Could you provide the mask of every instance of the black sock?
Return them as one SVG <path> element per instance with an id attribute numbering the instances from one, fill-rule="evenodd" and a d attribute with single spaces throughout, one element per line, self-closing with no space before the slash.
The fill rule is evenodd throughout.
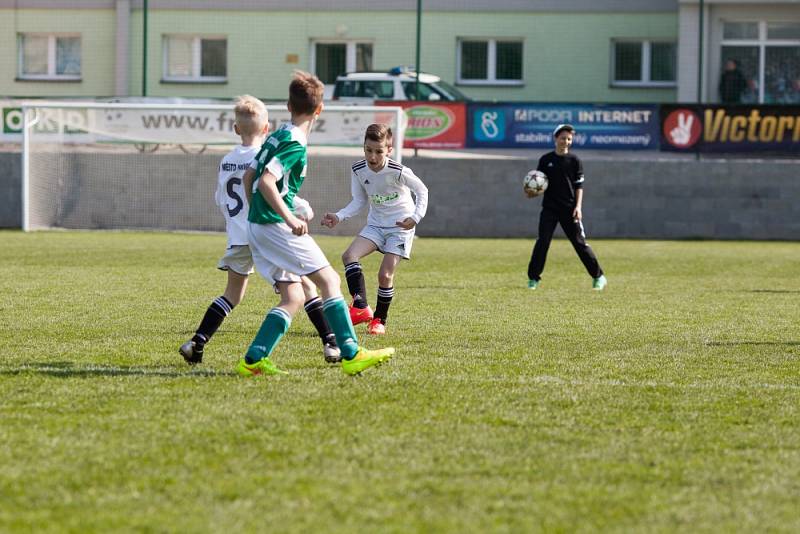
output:
<path id="1" fill-rule="evenodd" d="M 323 343 L 336 345 L 335 339 L 335 335 L 332 331 L 325 318 L 323 312 L 323 303 L 321 297 L 316 297 L 307 301 L 304 305 L 305 310 L 310 320 L 316 329 Z"/>
<path id="2" fill-rule="evenodd" d="M 357 308 L 366 308 L 368 305 L 366 298 L 366 286 L 361 264 L 358 262 L 353 262 L 345 265 L 345 274 L 349 292 L 353 298 L 353 306 Z"/>
<path id="3" fill-rule="evenodd" d="M 232 311 L 234 307 L 224 296 L 220 296 L 212 302 L 205 314 L 195 335 L 192 339 L 198 347 L 198 350 L 202 350 L 202 346 L 209 341 L 227 316 Z"/>
<path id="4" fill-rule="evenodd" d="M 379 286 L 378 292 L 376 309 L 373 317 L 381 319 L 381 323 L 386 324 L 386 320 L 388 315 L 388 310 L 394 295 L 394 291 L 393 287 L 385 288 Z"/>

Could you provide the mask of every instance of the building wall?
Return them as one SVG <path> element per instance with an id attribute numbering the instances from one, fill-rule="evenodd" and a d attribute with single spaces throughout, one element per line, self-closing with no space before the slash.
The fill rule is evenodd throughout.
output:
<path id="1" fill-rule="evenodd" d="M 147 96 L 175 97 L 226 98 L 247 92 L 268 99 L 283 100 L 286 83 L 294 69 L 311 68 L 311 43 L 313 39 L 364 39 L 374 42 L 374 66 L 379 69 L 415 64 L 416 13 L 413 9 L 368 11 L 306 11 L 246 10 L 247 3 L 238 2 L 238 9 L 185 10 L 153 8 L 161 4 L 172 5 L 176 2 L 151 2 L 148 18 L 148 53 Z M 494 13 L 459 11 L 425 11 L 422 26 L 422 69 L 454 82 L 457 70 L 457 42 L 459 37 L 512 37 L 524 39 L 523 87 L 462 87 L 465 93 L 479 100 L 607 102 L 674 102 L 676 89 L 651 89 L 611 88 L 609 71 L 612 37 L 677 38 L 677 11 L 600 12 L 593 3 L 583 12 L 553 11 L 509 10 L 510 5 Z M 5 9 L 0 1 L 0 95 L 29 97 L 44 96 L 115 96 L 116 11 L 112 2 L 104 9 Z M 26 31 L 66 31 L 82 33 L 82 82 L 14 82 L 17 65 L 16 33 Z M 224 35 L 228 38 L 228 82 L 223 84 L 163 83 L 163 35 L 173 33 Z M 134 0 L 131 5 L 128 93 L 133 96 L 142 95 L 142 11 Z M 288 56 L 296 56 L 297 62 L 288 62 Z"/>
<path id="2" fill-rule="evenodd" d="M 24 97 L 63 96 L 77 97 L 108 96 L 115 94 L 116 12 L 112 9 L 0 9 L 0 95 Z M 47 81 L 16 81 L 18 69 L 17 60 L 17 35 L 24 32 L 61 33 L 81 33 L 82 77 L 81 82 Z"/>
<path id="3" fill-rule="evenodd" d="M 399 65 L 413 65 L 415 61 L 414 29 L 416 15 L 405 12 L 372 14 L 352 12 L 321 13 L 251 12 L 235 11 L 211 15 L 200 12 L 161 11 L 150 15 L 148 89 L 149 96 L 224 97 L 248 92 L 274 101 L 285 98 L 285 86 L 294 68 L 311 69 L 311 36 L 317 39 L 360 39 L 374 42 L 374 66 L 380 70 Z M 674 100 L 675 89 L 622 89 L 609 87 L 609 67 L 612 37 L 633 37 L 670 38 L 676 35 L 677 18 L 674 14 L 586 15 L 542 14 L 495 14 L 489 23 L 483 15 L 459 13 L 429 13 L 423 18 L 422 70 L 438 74 L 450 82 L 455 82 L 457 67 L 456 51 L 458 37 L 490 37 L 506 36 L 524 39 L 524 84 L 521 88 L 460 86 L 467 95 L 479 100 L 641 102 L 669 102 Z M 195 33 L 228 35 L 229 80 L 226 85 L 162 83 L 162 34 L 190 29 Z M 132 33 L 132 60 L 131 94 L 138 94 L 141 86 L 141 32 Z M 141 15 L 138 11 L 132 18 L 133 28 L 141 27 Z M 286 63 L 286 55 L 297 55 L 298 63 Z M 242 29 L 239 34 L 230 28 Z"/>

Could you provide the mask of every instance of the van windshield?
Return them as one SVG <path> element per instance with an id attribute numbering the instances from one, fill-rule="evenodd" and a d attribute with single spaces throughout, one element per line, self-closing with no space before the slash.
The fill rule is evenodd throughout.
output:
<path id="1" fill-rule="evenodd" d="M 442 80 L 434 84 L 439 90 L 447 93 L 452 97 L 448 100 L 467 101 L 471 99 L 464 94 L 458 89 L 452 85 Z"/>
<path id="2" fill-rule="evenodd" d="M 451 101 L 468 100 L 470 99 L 454 87 L 442 81 L 434 83 L 426 83 L 420 82 L 419 87 L 420 96 L 415 99 L 416 81 L 403 81 L 402 85 L 404 92 L 409 100 L 419 100 L 428 101 L 432 100 Z"/>
<path id="3" fill-rule="evenodd" d="M 379 99 L 392 99 L 394 95 L 393 81 L 350 80 L 336 82 L 334 97 L 357 97 Z"/>

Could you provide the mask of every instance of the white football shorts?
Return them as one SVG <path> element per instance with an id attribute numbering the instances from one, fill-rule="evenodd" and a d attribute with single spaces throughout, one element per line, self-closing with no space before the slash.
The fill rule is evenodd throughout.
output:
<path id="1" fill-rule="evenodd" d="M 306 234 L 297 237 L 284 222 L 268 224 L 248 223 L 248 237 L 255 267 L 259 274 L 273 286 L 278 282 L 299 282 L 301 276 L 310 274 L 330 265 L 324 254 L 311 236 Z"/>
<path id="2" fill-rule="evenodd" d="M 241 275 L 251 275 L 254 271 L 254 266 L 252 254 L 248 245 L 234 245 L 226 249 L 225 255 L 218 262 L 218 269 L 225 271 L 230 270 Z"/>
<path id="3" fill-rule="evenodd" d="M 409 259 L 410 257 L 415 232 L 414 228 L 407 230 L 400 227 L 392 227 L 388 228 L 366 225 L 358 235 L 373 242 L 381 253 L 388 253 L 397 255 L 404 259 Z"/>

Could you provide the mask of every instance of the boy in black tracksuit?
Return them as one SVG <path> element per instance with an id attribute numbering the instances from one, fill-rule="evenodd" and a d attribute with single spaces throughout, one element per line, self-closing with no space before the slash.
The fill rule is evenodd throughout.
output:
<path id="1" fill-rule="evenodd" d="M 584 179 L 582 164 L 578 157 L 569 153 L 575 131 L 574 127 L 568 124 L 561 124 L 554 131 L 555 150 L 544 155 L 540 158 L 537 169 L 547 175 L 549 183 L 544 193 L 538 231 L 538 238 L 533 249 L 528 269 L 528 287 L 533 290 L 537 289 L 545 263 L 548 250 L 557 224 L 561 226 L 593 280 L 593 290 L 603 290 L 607 283 L 605 276 L 591 247 L 586 243 L 582 220 L 583 183 Z M 524 188 L 526 195 L 531 198 L 538 195 L 532 190 Z"/>

